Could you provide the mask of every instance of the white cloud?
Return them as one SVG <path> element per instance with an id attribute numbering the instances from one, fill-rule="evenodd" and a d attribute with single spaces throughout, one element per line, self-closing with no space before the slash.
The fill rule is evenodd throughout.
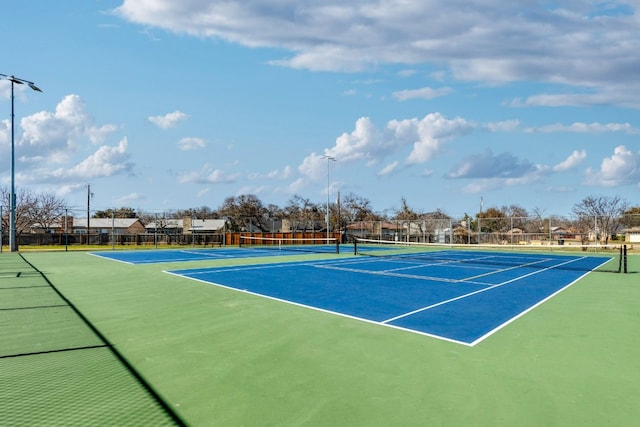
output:
<path id="1" fill-rule="evenodd" d="M 336 145 L 329 149 L 326 154 L 340 160 L 342 162 L 348 162 L 353 160 L 368 159 L 374 158 L 376 154 L 385 151 L 387 147 L 383 134 L 368 117 L 362 117 L 356 121 L 354 130 L 350 134 L 344 133 L 336 139 Z M 314 164 L 314 172 L 319 168 L 315 165 L 317 158 Z"/>
<path id="2" fill-rule="evenodd" d="M 130 155 L 127 150 L 129 144 L 126 137 L 119 142 L 117 146 L 101 146 L 92 154 L 83 160 L 72 166 L 61 167 L 54 170 L 50 170 L 46 168 L 42 168 L 26 172 L 21 172 L 19 176 L 20 183 L 38 183 L 45 184 L 70 182 L 97 178 L 108 177 L 125 173 L 129 173 L 133 168 L 133 164 L 129 161 Z"/>
<path id="3" fill-rule="evenodd" d="M 196 193 L 197 197 L 200 198 L 201 198 L 207 195 L 211 192 L 211 189 L 209 188 L 204 188 Z"/>
<path id="4" fill-rule="evenodd" d="M 461 188 L 461 192 L 468 194 L 479 194 L 500 188 L 504 186 L 504 181 L 497 179 L 478 179 L 470 182 Z"/>
<path id="5" fill-rule="evenodd" d="M 553 172 L 564 172 L 570 170 L 574 168 L 580 164 L 585 160 L 587 155 L 586 150 L 574 150 L 569 157 L 562 162 L 552 167 Z"/>
<path id="6" fill-rule="evenodd" d="M 394 161 L 383 168 L 376 174 L 379 176 L 383 176 L 392 174 L 398 167 L 399 166 L 399 162 L 398 161 Z"/>
<path id="7" fill-rule="evenodd" d="M 616 147 L 612 156 L 604 158 L 602 162 L 599 170 L 587 169 L 586 174 L 587 183 L 589 184 L 607 187 L 626 185 L 636 185 L 640 187 L 640 151 L 634 152 L 622 145 Z"/>
<path id="8" fill-rule="evenodd" d="M 248 194 L 259 195 L 272 191 L 272 187 L 267 185 L 263 185 L 261 186 L 244 186 L 239 188 L 236 192 L 236 196 L 244 195 Z"/>
<path id="9" fill-rule="evenodd" d="M 23 129 L 23 133 L 17 144 L 17 149 L 20 154 L 20 161 L 28 164 L 46 159 L 49 163 L 65 163 L 84 141 L 88 141 L 94 144 L 101 143 L 105 140 L 107 136 L 118 129 L 115 125 L 107 124 L 99 127 L 95 127 L 93 118 L 89 113 L 83 100 L 77 95 L 67 95 L 58 103 L 54 112 L 42 111 L 23 118 L 20 123 Z"/>
<path id="10" fill-rule="evenodd" d="M 168 129 L 174 127 L 181 121 L 185 120 L 188 116 L 188 115 L 178 110 L 161 116 L 152 116 L 148 117 L 148 121 L 163 129 Z"/>
<path id="11" fill-rule="evenodd" d="M 490 132 L 512 132 L 517 130 L 520 126 L 520 120 L 504 120 L 506 121 L 493 122 L 487 123 L 484 127 Z"/>
<path id="12" fill-rule="evenodd" d="M 515 100 L 513 104 L 536 105 L 597 105 L 610 104 L 640 106 L 635 94 L 639 86 L 634 70 L 640 69 L 640 60 L 636 54 L 640 39 L 637 29 L 636 5 L 616 0 L 608 2 L 618 13 L 612 13 L 598 3 L 566 2 L 557 7 L 541 2 L 528 2 L 525 10 L 518 2 L 507 4 L 499 0 L 468 0 L 462 13 L 459 3 L 447 0 L 386 2 L 369 0 L 347 3 L 335 0 L 316 2 L 289 0 L 268 3 L 258 0 L 199 1 L 177 2 L 173 0 L 138 1 L 124 0 L 114 13 L 146 28 L 155 27 L 196 37 L 220 39 L 250 47 L 267 47 L 289 52 L 288 56 L 272 59 L 271 64 L 312 70 L 355 71 L 371 69 L 382 64 L 398 64 L 414 67 L 418 64 L 429 64 L 437 69 L 432 72 L 461 80 L 488 83 L 523 81 L 545 82 L 577 88 L 574 93 L 533 95 L 524 101 Z"/>
<path id="13" fill-rule="evenodd" d="M 506 179 L 521 178 L 532 173 L 536 170 L 535 166 L 528 161 L 519 159 L 514 156 L 510 153 L 502 153 L 496 156 L 489 148 L 482 153 L 466 157 L 460 164 L 452 169 L 446 176 L 453 179 L 466 178 L 495 178 Z"/>
<path id="14" fill-rule="evenodd" d="M 382 131 L 368 117 L 362 117 L 356 121 L 354 130 L 350 133 L 344 133 L 337 138 L 334 146 L 325 150 L 325 155 L 335 158 L 340 164 L 363 161 L 369 166 L 375 165 L 388 156 L 400 154 L 404 148 L 412 147 L 404 162 L 410 165 L 424 163 L 434 158 L 441 150 L 445 142 L 469 133 L 474 129 L 474 125 L 460 118 L 449 119 L 438 113 L 431 113 L 420 119 L 391 120 Z M 316 182 L 326 176 L 326 159 L 315 152 L 303 159 L 297 170 L 304 176 Z M 392 171 L 386 168 L 380 173 L 387 173 Z"/>
<path id="15" fill-rule="evenodd" d="M 506 186 L 517 186 L 530 185 L 538 182 L 544 179 L 547 168 L 536 164 L 531 170 L 518 176 L 514 176 L 506 178 L 500 176 L 480 178 L 474 178 L 461 188 L 462 192 L 467 193 L 477 194 L 502 188 Z"/>
<path id="16" fill-rule="evenodd" d="M 444 96 L 452 92 L 452 88 L 446 87 L 435 89 L 428 87 L 418 89 L 410 90 L 404 90 L 393 92 L 392 96 L 401 101 L 404 101 L 412 99 L 423 99 L 428 100 Z"/>
<path id="17" fill-rule="evenodd" d="M 180 150 L 187 151 L 191 150 L 195 150 L 203 148 L 207 146 L 207 144 L 205 140 L 201 138 L 189 137 L 185 137 L 180 140 L 178 144 Z"/>
<path id="18" fill-rule="evenodd" d="M 238 174 L 229 174 L 219 169 L 211 169 L 207 164 L 199 171 L 183 172 L 178 175 L 178 182 L 184 184 L 227 184 L 235 182 L 238 178 Z"/>
<path id="19" fill-rule="evenodd" d="M 598 91 L 594 93 L 574 93 L 552 94 L 539 94 L 530 96 L 524 100 L 517 98 L 511 101 L 509 105 L 516 107 L 595 107 L 605 105 L 616 105 L 621 107 L 636 108 L 640 108 L 640 102 L 633 92 L 617 86 L 618 82 L 614 80 L 609 81 L 604 80 L 597 83 L 589 83 L 589 86 L 598 86 Z M 630 87 L 638 87 L 630 82 Z"/>
<path id="20" fill-rule="evenodd" d="M 324 173 L 326 177 L 326 165 L 323 173 L 323 163 L 326 162 L 326 159 L 314 152 L 308 156 L 303 159 L 302 163 L 298 166 L 298 170 L 302 175 L 310 178 L 311 180 L 316 181 L 320 180 Z"/>
<path id="21" fill-rule="evenodd" d="M 127 138 L 123 138 L 116 147 L 104 146 L 99 147 L 97 151 L 78 164 L 68 169 L 58 169 L 52 175 L 67 178 L 87 178 L 106 177 L 130 171 L 133 165 L 128 162 L 129 156 L 127 151 L 128 145 Z"/>
<path id="22" fill-rule="evenodd" d="M 413 144 L 413 149 L 405 161 L 409 164 L 420 164 L 432 160 L 442 149 L 445 142 L 462 136 L 467 134 L 474 129 L 475 125 L 461 118 L 449 119 L 439 113 L 430 113 L 421 120 L 415 119 L 408 119 L 399 121 L 395 120 L 390 121 L 387 128 L 392 131 L 397 142 L 395 145 L 405 146 L 408 142 Z"/>
<path id="23" fill-rule="evenodd" d="M 267 177 L 271 179 L 288 179 L 292 174 L 292 168 L 288 165 L 282 170 L 274 170 L 268 173 Z"/>
<path id="24" fill-rule="evenodd" d="M 61 197 L 63 197 L 69 194 L 77 191 L 85 187 L 87 185 L 83 183 L 82 184 L 78 183 L 75 184 L 67 184 L 57 185 L 55 188 L 55 194 Z"/>
<path id="25" fill-rule="evenodd" d="M 417 71 L 413 69 L 405 69 L 407 70 L 402 70 L 397 73 L 398 76 L 401 77 L 410 77 L 418 73 L 417 72 Z"/>
<path id="26" fill-rule="evenodd" d="M 529 129 L 528 131 L 534 131 L 546 133 L 564 132 L 585 133 L 610 133 L 619 132 L 629 134 L 640 134 L 640 129 L 633 126 L 629 123 L 600 123 L 596 122 L 592 123 L 575 122 L 570 125 L 556 124 Z"/>
<path id="27" fill-rule="evenodd" d="M 294 181 L 288 186 L 287 191 L 290 194 L 298 194 L 307 186 L 308 182 L 304 178 L 300 177 Z"/>
<path id="28" fill-rule="evenodd" d="M 331 170 L 353 163 L 361 162 L 369 167 L 376 165 L 388 157 L 396 156 L 377 172 L 378 177 L 397 172 L 401 167 L 401 161 L 398 157 L 403 158 L 406 166 L 428 162 L 438 155 L 446 142 L 464 135 L 472 131 L 476 126 L 461 118 L 448 119 L 439 113 L 431 113 L 420 119 L 390 120 L 384 129 L 378 128 L 369 117 L 362 117 L 356 121 L 354 130 L 350 133 L 344 133 L 337 138 L 334 146 L 325 150 L 323 155 L 314 152 L 303 159 L 297 170 L 301 175 L 290 187 L 290 192 L 301 192 L 310 182 L 319 182 L 327 177 L 327 161 L 324 156 L 333 157 L 337 161 L 330 164 Z"/>
<path id="29" fill-rule="evenodd" d="M 10 135 L 11 127 L 10 120 L 3 120 L 1 121 L 0 122 L 0 147 L 2 147 L 9 144 L 10 140 Z"/>
<path id="30" fill-rule="evenodd" d="M 137 192 L 134 192 L 115 199 L 115 202 L 121 205 L 125 206 L 134 203 L 142 201 L 144 201 L 148 198 L 146 196 Z"/>
<path id="31" fill-rule="evenodd" d="M 253 173 L 249 175 L 249 179 L 256 180 L 263 180 L 267 179 L 274 180 L 286 180 L 292 176 L 293 170 L 290 166 L 286 165 L 282 170 L 277 169 L 270 171 L 267 173 Z"/>

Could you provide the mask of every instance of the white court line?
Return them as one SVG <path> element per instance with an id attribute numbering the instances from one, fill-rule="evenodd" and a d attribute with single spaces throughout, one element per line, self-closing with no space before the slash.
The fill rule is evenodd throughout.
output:
<path id="1" fill-rule="evenodd" d="M 264 298 L 271 300 L 288 304 L 295 306 L 317 311 L 367 323 L 387 327 L 433 338 L 453 343 L 469 346 L 471 345 L 466 342 L 453 339 L 412 329 L 381 323 L 381 322 L 325 309 L 292 301 L 271 296 L 233 287 L 210 281 L 198 279 L 191 276 L 187 276 L 171 272 L 172 271 L 163 271 L 166 273 L 175 276 L 192 280 L 209 285 L 212 285 L 230 290 Z"/>
<path id="2" fill-rule="evenodd" d="M 234 256 L 232 255 L 223 255 L 218 253 L 218 254 L 211 252 L 200 251 L 186 250 L 181 250 L 180 253 L 195 255 L 204 255 L 208 258 L 234 258 Z"/>
<path id="3" fill-rule="evenodd" d="M 178 270 L 186 273 L 179 273 L 165 270 L 164 273 L 216 286 L 289 304 L 368 323 L 387 327 L 462 345 L 473 347 L 491 335 L 543 303 L 586 276 L 590 271 L 585 272 L 582 276 L 505 322 L 499 325 L 479 338 L 470 343 L 434 334 L 390 324 L 389 322 L 457 300 L 464 298 L 501 286 L 508 284 L 533 275 L 587 258 L 583 256 L 566 262 L 535 271 L 525 275 L 470 293 L 398 316 L 382 321 L 376 321 L 299 303 L 225 285 L 214 282 L 193 277 L 194 273 L 187 275 L 186 270 Z M 353 259 L 346 258 L 338 260 L 321 260 L 313 262 L 274 263 L 265 265 L 243 266 L 235 268 L 211 268 L 196 274 L 220 271 L 247 270 L 265 268 L 275 268 L 300 265 L 331 269 L 341 269 L 341 267 L 332 267 L 336 264 L 353 263 Z M 345 268 L 346 271 L 352 271 L 370 274 L 381 274 L 377 272 Z M 409 275 L 405 276 L 424 280 L 424 276 L 413 277 Z"/>
<path id="4" fill-rule="evenodd" d="M 296 266 L 305 266 L 318 267 L 323 264 L 337 264 L 347 262 L 348 258 L 343 260 L 327 260 L 305 261 L 281 262 L 276 263 L 258 264 L 236 266 L 224 267 L 225 266 L 217 267 L 211 267 L 191 268 L 168 271 L 163 271 L 170 274 L 174 271 L 183 271 L 187 274 L 192 275 L 197 275 L 222 272 L 235 271 L 247 271 L 264 269 L 277 268 Z"/>
<path id="5" fill-rule="evenodd" d="M 488 276 L 499 273 L 525 267 L 529 267 L 537 264 L 551 260 L 553 260 L 549 258 L 533 262 L 522 264 L 515 266 L 510 267 L 497 270 L 474 276 L 467 278 L 462 281 L 470 280 L 482 277 Z M 561 263 L 557 265 L 562 265 Z M 552 266 L 548 268 L 553 268 Z"/>
<path id="6" fill-rule="evenodd" d="M 564 265 L 586 258 L 587 257 L 581 257 L 550 267 L 537 270 L 525 275 L 494 285 L 453 298 L 420 308 L 383 321 L 380 323 L 387 323 L 406 317 L 443 305 L 462 299 L 506 285 L 514 282 L 555 268 Z"/>
<path id="7" fill-rule="evenodd" d="M 373 271 L 342 267 L 337 267 L 330 265 L 312 265 L 313 267 L 325 269 L 359 273 L 382 276 L 406 278 L 419 280 L 436 281 L 452 283 L 458 283 L 462 282 L 484 286 L 491 286 L 486 283 L 466 281 L 466 280 L 427 276 L 398 273 L 393 272 L 394 270 Z"/>
<path id="8" fill-rule="evenodd" d="M 424 264 L 417 264 L 407 267 L 382 270 L 377 271 L 356 269 L 357 268 L 335 267 L 331 265 L 315 266 L 321 268 L 330 269 L 367 274 L 395 277 L 400 277 L 421 280 L 437 281 L 453 283 L 466 283 L 484 286 L 495 286 L 488 283 L 473 281 L 476 279 L 489 276 L 507 271 L 530 266 L 551 260 L 548 258 L 537 261 L 510 267 L 494 270 L 484 273 L 460 279 L 456 279 L 433 276 L 416 275 L 396 273 L 398 271 L 419 268 L 423 267 L 440 266 L 444 264 L 450 267 L 450 263 Z M 490 269 L 490 267 L 476 267 L 479 269 Z M 464 261 L 453 261 L 457 263 Z M 491 257 L 483 257 L 483 259 Z"/>
<path id="9" fill-rule="evenodd" d="M 112 261 L 120 262 L 121 263 L 131 265 L 135 265 L 135 263 L 130 262 L 118 259 L 105 256 L 98 253 L 88 252 L 87 253 L 87 254 Z"/>

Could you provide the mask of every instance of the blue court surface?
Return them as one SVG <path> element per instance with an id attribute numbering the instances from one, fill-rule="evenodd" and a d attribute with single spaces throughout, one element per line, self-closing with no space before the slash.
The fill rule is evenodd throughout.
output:
<path id="1" fill-rule="evenodd" d="M 230 259 L 241 258 L 249 258 L 275 256 L 279 256 L 302 255 L 310 253 L 330 253 L 335 252 L 335 245 L 317 245 L 309 246 L 299 245 L 294 247 L 283 247 L 271 246 L 247 248 L 176 249 L 121 251 L 107 251 L 90 253 L 93 255 L 129 264 L 146 264 L 170 262 L 175 262 Z"/>
<path id="2" fill-rule="evenodd" d="M 355 257 L 332 260 L 168 271 L 168 273 L 231 289 L 344 316 L 472 346 L 484 339 L 611 259 L 606 257 L 590 256 L 482 254 L 458 252 L 455 257 L 434 257 L 431 261 L 396 258 Z"/>

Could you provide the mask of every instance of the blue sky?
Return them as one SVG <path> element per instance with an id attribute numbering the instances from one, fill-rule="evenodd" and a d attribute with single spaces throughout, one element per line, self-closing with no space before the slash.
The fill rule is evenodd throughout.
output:
<path id="1" fill-rule="evenodd" d="M 228 195 L 255 194 L 266 204 L 284 205 L 295 194 L 323 204 L 329 198 L 352 193 L 369 199 L 375 211 L 392 214 L 404 198 L 417 212 L 440 209 L 454 216 L 478 213 L 481 197 L 485 208 L 514 204 L 549 214 L 569 215 L 573 205 L 590 195 L 618 196 L 640 206 L 640 77 L 640 3 L 633 1 L 504 2 L 497 0 L 359 0 L 350 2 L 294 0 L 265 1 L 81 0 L 27 0 L 6 6 L 2 27 L 6 43 L 0 61 L 0 72 L 36 82 L 44 93 L 16 86 L 16 185 L 38 192 L 54 192 L 76 209 L 86 208 L 87 184 L 93 193 L 92 209 L 127 206 L 150 212 L 205 206 L 217 209 Z M 0 79 L 0 159 L 1 185 L 9 186 L 10 118 L 10 85 Z M 328 165 L 325 155 L 337 159 Z"/>

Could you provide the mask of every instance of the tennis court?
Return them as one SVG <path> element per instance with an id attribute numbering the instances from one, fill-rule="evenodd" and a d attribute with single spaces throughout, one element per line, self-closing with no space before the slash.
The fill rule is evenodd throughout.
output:
<path id="1" fill-rule="evenodd" d="M 357 257 L 319 261 L 228 267 L 173 270 L 168 273 L 323 311 L 473 346 L 521 315 L 572 284 L 590 271 L 612 261 L 612 257 L 600 256 L 539 254 L 519 254 L 496 252 L 453 251 L 438 251 L 417 256 Z"/>
<path id="2" fill-rule="evenodd" d="M 91 254 L 93 255 L 129 264 L 149 264 L 169 262 L 179 262 L 236 259 L 239 258 L 255 258 L 269 256 L 284 256 L 299 255 L 305 253 L 336 253 L 336 245 L 312 245 L 280 246 L 271 246 L 236 248 L 186 249 L 166 250 L 114 251 L 95 252 Z"/>

